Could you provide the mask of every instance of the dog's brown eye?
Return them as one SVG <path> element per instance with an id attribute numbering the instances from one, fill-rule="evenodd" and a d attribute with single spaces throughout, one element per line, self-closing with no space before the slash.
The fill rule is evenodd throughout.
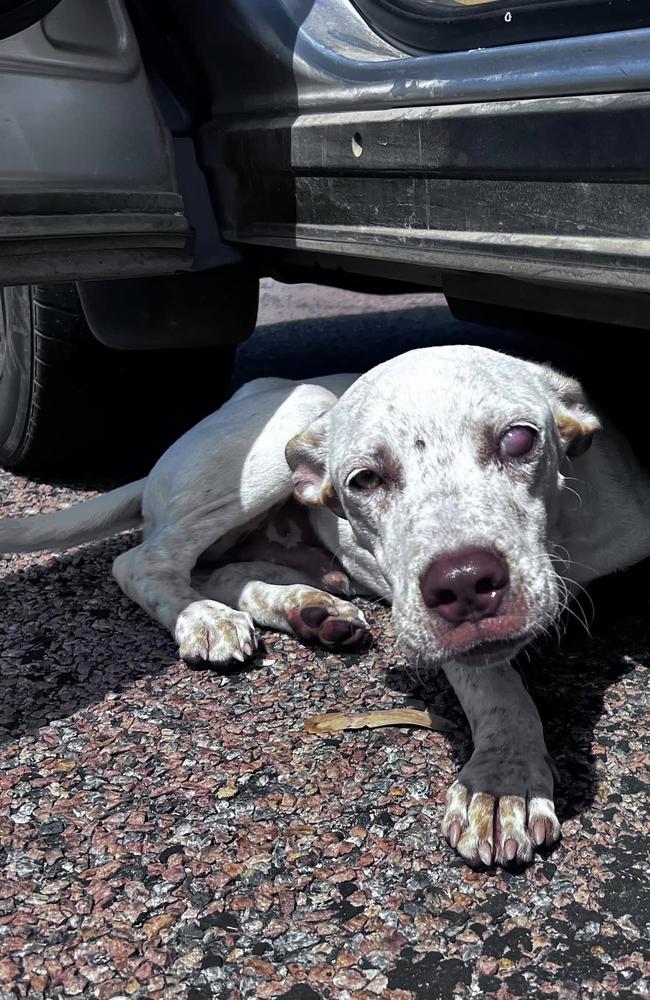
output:
<path id="1" fill-rule="evenodd" d="M 509 428 L 503 435 L 500 440 L 499 447 L 500 454 L 504 457 L 511 458 L 519 458 L 524 457 L 530 453 L 535 446 L 538 436 L 537 432 L 534 428 L 524 425 L 516 425 Z"/>
<path id="2" fill-rule="evenodd" d="M 376 489 L 381 486 L 383 481 L 379 475 L 372 470 L 367 469 L 356 472 L 348 481 L 348 485 L 358 490 L 369 491 Z"/>

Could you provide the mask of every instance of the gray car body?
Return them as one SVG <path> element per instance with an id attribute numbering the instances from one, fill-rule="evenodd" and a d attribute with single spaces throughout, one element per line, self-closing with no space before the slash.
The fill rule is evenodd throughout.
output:
<path id="1" fill-rule="evenodd" d="M 377 35 L 350 0 L 163 0 L 150 8 L 141 0 L 62 0 L 43 21 L 0 43 L 0 79 L 3 113 L 0 171 L 0 284 L 78 280 L 99 339 L 125 347 L 125 318 L 103 324 L 100 313 L 110 311 L 110 294 L 93 310 L 93 281 L 237 266 L 242 254 L 258 270 L 292 278 L 299 267 L 317 280 L 398 279 L 443 288 L 452 302 L 524 308 L 635 325 L 647 325 L 645 294 L 650 287 L 647 170 L 644 142 L 650 111 L 650 27 L 581 36 L 453 52 L 415 53 Z M 194 102 L 175 70 L 176 53 L 161 56 L 150 42 L 167 17 L 186 47 L 182 73 L 193 76 Z M 168 333 L 142 332 L 128 328 L 135 347 L 170 346 Z M 192 333 L 190 323 L 183 346 L 220 342 L 219 325 Z M 182 299 L 188 317 L 193 313 L 190 291 Z M 127 13 L 139 13 L 135 34 Z"/>

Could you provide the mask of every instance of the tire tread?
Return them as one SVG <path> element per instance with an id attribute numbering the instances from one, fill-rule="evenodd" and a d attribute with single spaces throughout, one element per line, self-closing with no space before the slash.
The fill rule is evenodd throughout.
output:
<path id="1" fill-rule="evenodd" d="M 0 455 L 0 463 L 16 472 L 70 474 L 101 470 L 122 477 L 142 475 L 173 440 L 222 402 L 229 383 L 234 348 L 219 348 L 196 351 L 117 351 L 99 343 L 88 328 L 75 285 L 34 285 L 31 290 L 32 314 L 32 377 L 30 402 L 20 443 L 12 455 Z"/>

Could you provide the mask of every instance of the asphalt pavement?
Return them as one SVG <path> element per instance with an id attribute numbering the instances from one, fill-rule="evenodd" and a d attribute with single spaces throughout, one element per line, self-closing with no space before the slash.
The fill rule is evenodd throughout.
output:
<path id="1" fill-rule="evenodd" d="M 564 833 L 561 845 L 523 872 L 473 872 L 456 858 L 438 834 L 446 788 L 470 752 L 469 732 L 453 695 L 440 676 L 417 676 L 396 650 L 387 608 L 366 604 L 375 643 L 361 655 L 335 655 L 268 631 L 253 667 L 224 675 L 178 663 L 172 639 L 121 594 L 110 577 L 111 560 L 133 541 L 126 536 L 61 554 L 11 557 L 2 562 L 0 636 L 0 862 L 0 1000 L 70 997 L 207 998 L 284 997 L 288 1000 L 426 1000 L 473 997 L 646 997 L 650 991 L 648 631 L 648 566 L 596 585 L 591 636 L 570 620 L 562 644 L 541 649 L 525 668 L 560 773 L 556 802 Z M 456 323 L 439 296 L 380 297 L 266 282 L 257 333 L 239 352 L 235 381 L 266 374 L 314 375 L 324 371 L 364 369 L 402 350 L 444 340 L 481 342 L 539 357 L 558 353 L 558 343 Z M 401 728 L 348 732 L 323 738 L 305 732 L 305 717 L 321 713 L 425 704 L 455 723 L 451 735 Z M 93 492 L 0 473 L 2 515 L 54 510 Z M 572 347 L 573 359 L 597 348 Z"/>

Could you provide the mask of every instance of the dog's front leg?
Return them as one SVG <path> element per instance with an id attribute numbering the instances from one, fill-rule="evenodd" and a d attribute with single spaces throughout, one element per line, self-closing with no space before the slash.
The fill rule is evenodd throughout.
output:
<path id="1" fill-rule="evenodd" d="M 539 714 L 517 671 L 509 664 L 481 667 L 468 667 L 452 662 L 443 667 L 470 723 L 475 751 L 448 792 L 442 831 L 449 842 L 470 864 L 523 863 L 531 860 L 536 846 L 550 845 L 560 837 L 560 829 L 553 803 L 553 769 L 546 747 Z"/>
<path id="2" fill-rule="evenodd" d="M 362 613 L 352 603 L 312 585 L 318 581 L 306 574 L 286 566 L 258 561 L 236 563 L 220 567 L 202 584 L 197 584 L 206 596 L 248 613 L 254 622 L 264 627 L 294 634 L 304 642 L 319 642 L 327 648 L 339 647 L 343 649 L 353 650 L 364 644 L 368 637 L 368 625 Z"/>

